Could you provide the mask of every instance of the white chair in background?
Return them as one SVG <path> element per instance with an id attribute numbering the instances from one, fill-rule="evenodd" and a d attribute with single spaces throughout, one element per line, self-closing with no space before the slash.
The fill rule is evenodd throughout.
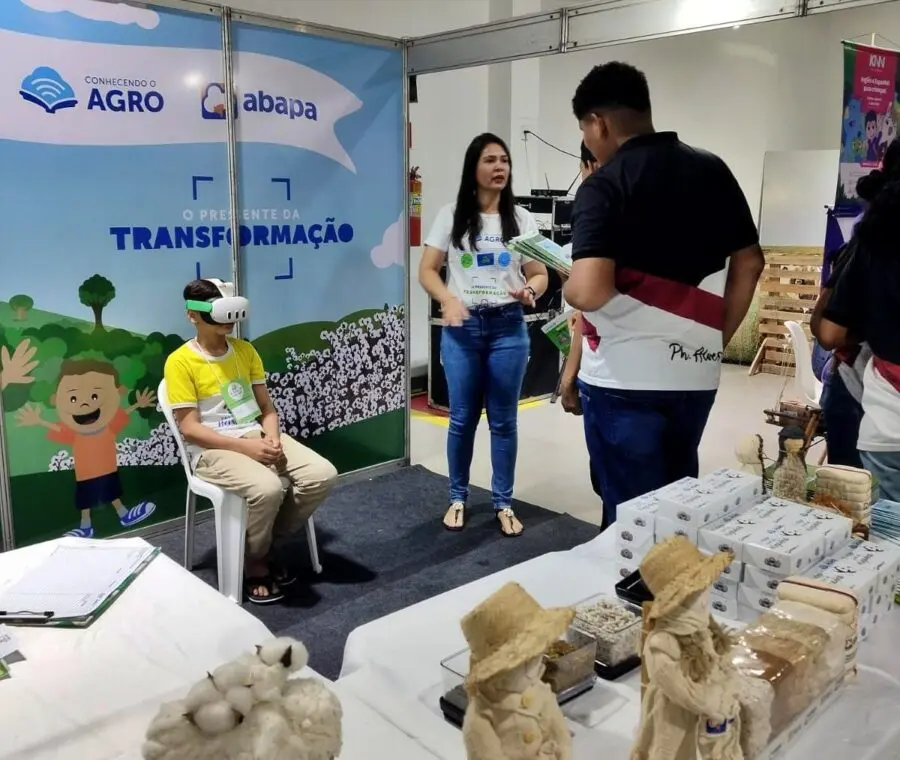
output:
<path id="1" fill-rule="evenodd" d="M 816 409 L 820 408 L 820 401 L 823 385 L 815 376 L 812 365 L 812 353 L 809 341 L 801 324 L 795 321 L 786 321 L 785 325 L 792 345 L 795 359 L 795 385 L 799 400 L 807 406 Z"/>
<path id="2" fill-rule="evenodd" d="M 176 441 L 188 484 L 186 497 L 184 563 L 186 569 L 193 570 L 195 513 L 197 495 L 206 498 L 213 504 L 216 532 L 218 585 L 220 592 L 232 601 L 239 603 L 243 600 L 243 575 L 247 509 L 245 500 L 236 494 L 204 481 L 193 474 L 191 462 L 168 399 L 166 383 L 163 379 L 158 388 L 157 399 Z M 307 538 L 313 571 L 318 574 L 322 572 L 318 552 L 314 521 L 311 515 L 306 524 Z M 289 481 L 282 476 L 282 482 L 285 489 L 290 487 Z"/>

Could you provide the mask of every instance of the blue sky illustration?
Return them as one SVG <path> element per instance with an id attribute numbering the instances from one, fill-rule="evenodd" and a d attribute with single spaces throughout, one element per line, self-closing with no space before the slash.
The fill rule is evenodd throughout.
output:
<path id="1" fill-rule="evenodd" d="M 0 140 L 0 161 L 6 181 L 0 183 L 0 225 L 3 230 L 1 300 L 22 292 L 34 297 L 35 307 L 90 320 L 90 310 L 78 302 L 77 288 L 84 279 L 98 272 L 112 281 L 118 294 L 104 312 L 104 323 L 141 332 L 188 332 L 179 291 L 199 267 L 204 276 L 230 276 L 229 248 L 117 252 L 110 226 L 181 226 L 184 208 L 228 208 L 227 156 L 224 144 L 105 147 L 56 146 Z M 242 208 L 296 208 L 305 224 L 324 223 L 327 217 L 353 226 L 354 238 L 350 245 L 249 247 L 244 252 L 243 290 L 251 300 L 250 338 L 291 324 L 337 319 L 356 310 L 403 302 L 406 275 L 400 267 L 376 268 L 369 254 L 400 215 L 403 207 L 403 158 L 402 59 L 399 51 L 235 23 L 233 33 L 236 50 L 286 59 L 322 72 L 352 91 L 363 103 L 363 108 L 337 122 L 336 133 L 357 167 L 355 174 L 329 159 L 307 150 L 264 144 L 242 144 L 238 154 Z M 40 13 L 14 0 L 5 0 L 0 6 L 0 28 L 54 38 L 128 45 L 218 49 L 221 40 L 218 18 L 157 9 L 161 21 L 154 29 L 85 20 L 70 13 Z M 214 177 L 199 188 L 200 202 L 192 200 L 192 176 Z M 291 95 L 291 83 L 272 82 L 272 93 Z M 291 201 L 287 203 L 284 183 L 271 182 L 274 177 L 291 179 Z M 293 266 L 293 279 L 275 279 Z"/>

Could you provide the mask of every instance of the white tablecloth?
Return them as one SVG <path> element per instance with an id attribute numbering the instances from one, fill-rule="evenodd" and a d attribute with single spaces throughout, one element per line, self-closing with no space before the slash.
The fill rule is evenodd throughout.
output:
<path id="1" fill-rule="evenodd" d="M 445 689 L 439 661 L 467 647 L 459 626 L 459 618 L 509 580 L 520 582 L 542 605 L 569 605 L 600 593 L 615 593 L 614 531 L 608 531 L 592 541 L 567 552 L 547 554 L 479 580 L 354 629 L 346 644 L 342 676 L 338 683 L 377 710 L 379 714 L 416 738 L 442 760 L 465 760 L 460 732 L 443 721 L 437 701 Z M 840 720 L 820 720 L 798 740 L 789 754 L 796 760 L 899 760 L 900 727 L 895 717 L 900 707 L 900 656 L 895 645 L 900 636 L 900 613 L 895 611 L 860 648 L 861 673 L 856 683 L 847 686 L 840 699 L 827 711 L 829 716 L 840 716 Z M 573 734 L 574 760 L 593 760 L 601 755 L 608 760 L 627 760 L 640 714 L 639 672 L 635 672 L 617 682 L 598 681 L 593 691 L 564 707 Z"/>
<path id="2" fill-rule="evenodd" d="M 86 630 L 14 628 L 15 637 L 26 660 L 11 665 L 12 678 L 0 682 L 0 760 L 138 760 L 145 730 L 161 703 L 183 697 L 188 687 L 206 672 L 272 637 L 265 625 L 165 556 L 158 556 L 104 615 Z M 433 756 L 340 685 L 332 685 L 344 707 L 344 749 L 341 760 L 427 760 Z M 0 588 L 20 577 L 28 568 L 40 562 L 58 542 L 53 542 L 0 554 Z M 141 539 L 126 539 L 133 544 L 146 545 Z M 316 642 L 304 642 L 313 650 Z"/>

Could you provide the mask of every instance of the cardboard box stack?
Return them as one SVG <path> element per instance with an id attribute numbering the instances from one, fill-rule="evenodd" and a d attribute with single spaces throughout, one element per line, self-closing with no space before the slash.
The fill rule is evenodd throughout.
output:
<path id="1" fill-rule="evenodd" d="M 877 625 L 892 608 L 894 586 L 900 578 L 900 547 L 887 542 L 878 544 L 853 538 L 836 553 L 813 566 L 803 574 L 818 582 L 838 586 L 853 592 L 859 601 L 860 620 L 858 630 L 859 639 L 863 640 L 867 638 L 873 626 Z"/>
<path id="2" fill-rule="evenodd" d="M 742 511 L 727 516 L 699 530 L 698 546 L 703 552 L 729 551 L 735 556 L 729 573 L 718 579 L 711 590 L 713 610 L 722 616 L 750 622 L 775 604 L 777 584 L 784 578 L 805 573 L 826 558 L 841 550 L 850 541 L 852 521 L 838 514 L 781 499 L 771 498 Z"/>

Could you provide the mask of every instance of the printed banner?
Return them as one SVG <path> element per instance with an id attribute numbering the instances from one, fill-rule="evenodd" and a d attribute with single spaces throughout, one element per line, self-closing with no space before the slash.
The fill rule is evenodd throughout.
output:
<path id="1" fill-rule="evenodd" d="M 839 216 L 852 216 L 860 211 L 860 202 L 856 193 L 856 185 L 859 179 L 880 165 L 888 145 L 897 138 L 897 127 L 900 116 L 900 57 L 899 52 L 848 42 L 844 42 L 844 87 L 840 170 L 835 209 Z"/>
<path id="2" fill-rule="evenodd" d="M 22 545 L 66 534 L 106 536 L 184 514 L 185 483 L 175 444 L 154 397 L 167 355 L 191 335 L 180 292 L 196 276 L 231 278 L 230 221 L 220 20 L 214 17 L 87 0 L 6 0 L 0 9 L 0 49 L 13 52 L 0 73 L 0 227 L 5 231 L 0 256 L 0 372 L 16 545 Z M 402 65 L 400 52 L 250 28 L 242 34 L 234 102 L 241 147 L 241 240 L 246 294 L 252 301 L 248 334 L 263 355 L 275 401 L 289 432 L 328 456 L 345 471 L 400 457 L 404 449 L 403 258 L 400 237 L 393 231 L 402 209 Z"/>
<path id="3" fill-rule="evenodd" d="M 406 384 L 404 299 L 406 278 L 404 246 L 403 73 L 402 54 L 399 48 L 382 48 L 305 36 L 301 45 L 293 32 L 235 23 L 233 29 L 235 78 L 249 91 L 303 92 L 302 79 L 281 80 L 281 72 L 310 69 L 330 78 L 332 96 L 316 103 L 322 118 L 336 123 L 336 137 L 349 153 L 349 161 L 338 160 L 323 142 L 306 151 L 264 139 L 265 122 L 237 119 L 243 286 L 251 305 L 248 331 L 270 375 L 270 391 L 288 433 L 317 449 L 343 472 L 404 457 L 405 449 Z M 350 107 L 342 89 L 355 94 L 357 110 L 337 120 Z M 269 69 L 257 64 L 262 53 L 272 62 Z M 275 113 L 266 117 L 279 123 L 284 117 Z"/>

